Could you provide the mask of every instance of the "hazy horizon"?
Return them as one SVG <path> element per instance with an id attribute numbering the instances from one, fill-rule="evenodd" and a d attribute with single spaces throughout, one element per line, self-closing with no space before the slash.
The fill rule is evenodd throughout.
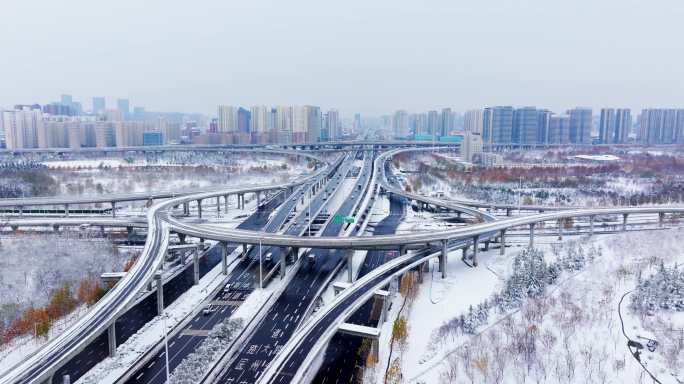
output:
<path id="1" fill-rule="evenodd" d="M 237 3 L 210 1 L 191 5 L 177 1 L 150 1 L 143 4 L 130 0 L 104 3 L 76 0 L 63 4 L 43 1 L 4 3 L 0 39 L 5 57 L 1 64 L 0 106 L 56 101 L 62 93 L 71 94 L 89 110 L 94 96 L 106 96 L 108 108 L 114 108 L 116 98 L 130 98 L 131 107 L 141 105 L 153 111 L 215 114 L 216 104 L 251 105 L 310 104 L 338 108 L 345 117 L 357 112 L 375 117 L 401 108 L 413 112 L 449 107 L 459 112 L 488 105 L 539 106 L 558 112 L 577 106 L 633 108 L 684 106 L 683 32 L 684 3 L 672 0 L 645 2 L 619 0 L 559 2 L 537 0 L 457 3 L 446 1 L 413 2 L 380 0 L 370 3 L 356 0 L 339 3 L 304 1 L 257 1 Z"/>

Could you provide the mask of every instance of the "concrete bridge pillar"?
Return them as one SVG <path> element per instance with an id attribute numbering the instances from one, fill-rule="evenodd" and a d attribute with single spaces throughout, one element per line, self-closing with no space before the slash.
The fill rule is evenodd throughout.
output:
<path id="1" fill-rule="evenodd" d="M 70 375 L 66 374 L 67 375 L 63 375 L 62 384 L 71 384 Z M 50 382 L 52 382 L 51 380 Z"/>
<path id="2" fill-rule="evenodd" d="M 54 232 L 59 232 L 60 228 L 61 227 L 57 224 L 53 224 L 53 228 Z"/>
<path id="3" fill-rule="evenodd" d="M 529 242 L 529 248 L 533 248 L 534 246 L 535 228 L 535 224 L 537 223 L 531 223 L 529 226 L 530 233 Z"/>
<path id="4" fill-rule="evenodd" d="M 401 245 L 399 248 L 399 255 L 402 256 L 407 254 L 407 245 Z"/>
<path id="5" fill-rule="evenodd" d="M 157 272 L 154 277 L 156 287 L 157 295 L 157 314 L 160 315 L 163 313 L 164 309 L 163 285 L 163 281 L 161 272 Z"/>
<path id="6" fill-rule="evenodd" d="M 505 229 L 502 229 L 500 232 L 500 255 L 504 255 L 505 253 L 505 246 L 506 248 L 505 241 Z"/>
<path id="7" fill-rule="evenodd" d="M 177 235 L 179 239 L 180 243 L 180 244 L 184 244 L 186 243 L 185 239 L 186 241 L 186 235 L 182 233 L 178 233 Z"/>
<path id="8" fill-rule="evenodd" d="M 664 212 L 660 212 L 658 216 L 659 216 L 659 228 L 663 228 L 664 224 Z"/>
<path id="9" fill-rule="evenodd" d="M 248 246 L 248 244 L 244 243 L 242 244 L 242 248 L 241 257 L 243 258 L 247 256 Z"/>
<path id="10" fill-rule="evenodd" d="M 258 192 L 255 192 L 257 202 L 257 206 L 258 208 L 261 204 L 261 192 L 257 191 Z"/>
<path id="11" fill-rule="evenodd" d="M 225 195 L 224 198 L 224 202 L 225 206 L 224 207 L 226 215 L 228 212 L 228 203 L 229 195 Z"/>
<path id="12" fill-rule="evenodd" d="M 595 218 L 592 214 L 589 218 L 590 226 L 590 235 L 593 236 L 594 232 L 594 218 Z"/>
<path id="13" fill-rule="evenodd" d="M 189 204 L 190 203 L 186 202 L 184 203 L 183 204 L 183 213 L 185 216 L 189 216 L 190 215 L 190 211 Z"/>
<path id="14" fill-rule="evenodd" d="M 511 215 L 511 208 L 506 208 L 506 216 L 510 217 Z"/>
<path id="15" fill-rule="evenodd" d="M 447 245 L 448 247 L 448 241 L 446 240 L 442 240 L 441 245 L 441 252 L 439 260 L 439 264 L 440 270 L 442 274 L 442 278 L 446 278 L 447 274 L 447 262 L 448 250 Z"/>
<path id="16" fill-rule="evenodd" d="M 193 263 L 194 281 L 194 285 L 198 284 L 200 279 L 199 274 L 200 276 L 199 269 L 199 260 L 200 246 L 196 246 L 193 256 Z"/>
<path id="17" fill-rule="evenodd" d="M 217 196 L 216 199 L 217 213 L 220 213 L 221 204 L 220 201 L 220 196 Z"/>
<path id="18" fill-rule="evenodd" d="M 299 256 L 299 248 L 297 247 L 292 247 L 292 258 L 293 262 L 296 262 L 298 260 Z"/>
<path id="19" fill-rule="evenodd" d="M 69 217 L 69 204 L 65 204 L 64 207 L 64 215 L 65 217 Z"/>
<path id="20" fill-rule="evenodd" d="M 563 227 L 564 221 L 563 219 L 559 219 L 558 222 L 558 240 L 562 240 L 563 236 Z"/>
<path id="21" fill-rule="evenodd" d="M 473 262 L 473 266 L 476 267 L 478 266 L 477 255 L 478 257 L 479 243 L 479 236 L 474 236 L 473 239 L 473 259 L 472 257 Z"/>
<path id="22" fill-rule="evenodd" d="M 109 325 L 108 330 L 108 340 L 109 352 L 109 356 L 112 357 L 116 356 L 116 327 L 115 329 L 116 320 Z"/>
<path id="23" fill-rule="evenodd" d="M 489 248 L 490 242 L 488 239 L 486 242 L 485 240 L 484 247 L 484 251 L 489 251 Z"/>
<path id="24" fill-rule="evenodd" d="M 280 252 L 280 272 L 281 280 L 282 280 L 286 277 L 287 259 L 288 256 L 284 249 Z"/>
<path id="25" fill-rule="evenodd" d="M 201 220 L 202 216 L 202 200 L 198 198 L 197 203 L 198 216 Z"/>
<path id="26" fill-rule="evenodd" d="M 228 251 L 228 244 L 225 242 L 220 242 L 221 255 L 222 259 L 222 273 L 224 276 L 228 274 L 228 265 L 227 261 Z"/>
<path id="27" fill-rule="evenodd" d="M 624 213 L 623 216 L 623 223 L 622 230 L 623 232 L 627 230 L 628 213 Z"/>
<path id="28" fill-rule="evenodd" d="M 353 256 L 354 252 L 352 251 L 347 253 L 346 257 L 347 261 L 347 279 L 349 283 L 353 283 Z"/>
<path id="29" fill-rule="evenodd" d="M 23 206 L 18 206 L 19 212 L 19 216 L 22 217 L 23 215 Z"/>

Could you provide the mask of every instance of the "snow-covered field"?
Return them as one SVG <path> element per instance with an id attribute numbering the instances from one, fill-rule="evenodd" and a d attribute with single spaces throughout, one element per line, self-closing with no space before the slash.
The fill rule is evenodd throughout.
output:
<path id="1" fill-rule="evenodd" d="M 436 260 L 431 263 L 431 271 L 413 299 L 408 301 L 401 314 L 407 319 L 408 331 L 405 343 L 396 345 L 390 360 L 389 349 L 393 323 L 389 321 L 384 325 L 380 351 L 380 363 L 366 373 L 367 382 L 381 382 L 389 361 L 399 366 L 401 380 L 387 382 L 422 383 L 519 383 L 529 382 L 550 383 L 648 383 L 653 382 L 627 349 L 618 314 L 618 303 L 623 294 L 634 289 L 639 273 L 643 276 L 651 275 L 663 261 L 666 266 L 684 262 L 684 245 L 681 241 L 684 229 L 597 236 L 591 239 L 566 238 L 562 250 L 552 239 L 536 243 L 549 263 L 561 254 L 580 245 L 586 249 L 600 250 L 600 256 L 580 270 L 573 272 L 563 271 L 555 283 L 548 286 L 542 296 L 527 300 L 520 310 L 491 311 L 488 323 L 477 328 L 475 336 L 455 331 L 445 338 L 436 331 L 449 321 L 468 311 L 469 306 L 476 306 L 504 287 L 504 280 L 512 273 L 511 261 L 525 246 L 508 248 L 506 256 L 500 256 L 498 248 L 480 254 L 481 265 L 473 270 L 460 261 L 461 251 L 450 253 L 447 279 L 442 279 L 436 271 Z M 629 308 L 629 295 L 621 307 L 627 335 L 632 339 L 647 343 L 641 337 L 656 339 L 659 344 L 655 352 L 643 351 L 640 360 L 663 383 L 676 383 L 684 378 L 684 313 L 668 311 L 656 311 L 654 316 L 638 315 Z M 393 302 L 390 319 L 395 319 L 404 299 L 400 294 Z"/>
<path id="2" fill-rule="evenodd" d="M 20 197 L 70 195 L 89 195 L 203 188 L 218 185 L 229 185 L 257 183 L 273 183 L 291 179 L 311 170 L 307 161 L 292 156 L 237 154 L 201 153 L 172 152 L 168 154 L 148 157 L 118 157 L 71 159 L 54 159 L 22 163 L 15 159 L 13 163 L 1 164 L 7 168 L 0 169 L 0 175 L 5 180 L 0 185 L 0 197 Z"/>

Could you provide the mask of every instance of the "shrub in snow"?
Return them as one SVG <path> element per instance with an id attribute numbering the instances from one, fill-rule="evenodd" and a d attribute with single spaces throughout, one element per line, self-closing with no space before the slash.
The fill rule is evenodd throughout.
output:
<path id="1" fill-rule="evenodd" d="M 680 271 L 677 265 L 671 268 L 666 267 L 662 262 L 656 273 L 643 280 L 640 274 L 638 278 L 637 285 L 632 295 L 631 302 L 632 309 L 642 313 L 655 311 L 660 309 L 667 310 L 684 311 L 684 271 Z"/>
<path id="2" fill-rule="evenodd" d="M 200 382 L 206 372 L 228 347 L 243 327 L 243 318 L 231 319 L 229 318 L 216 325 L 210 332 L 208 336 L 201 344 L 198 348 L 181 362 L 172 373 L 169 382 L 179 384 L 192 384 Z"/>

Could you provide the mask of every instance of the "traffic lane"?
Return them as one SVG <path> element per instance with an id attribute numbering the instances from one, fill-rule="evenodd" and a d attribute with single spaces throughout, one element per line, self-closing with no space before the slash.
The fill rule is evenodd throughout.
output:
<path id="1" fill-rule="evenodd" d="M 328 250 L 321 249 L 311 251 L 314 255 L 316 262 L 301 268 L 290 284 L 267 312 L 266 319 L 255 331 L 246 347 L 241 350 L 225 372 L 220 377 L 219 382 L 237 383 L 244 379 L 255 381 L 279 349 L 291 336 L 311 303 L 318 292 L 318 287 L 324 283 L 340 261 L 343 253 L 335 250 Z M 350 213 L 356 202 L 361 198 L 362 194 L 358 194 L 355 198 L 345 200 L 337 212 L 346 216 Z M 323 231 L 322 236 L 336 236 L 342 228 L 343 223 L 336 223 L 331 221 Z M 363 184 L 367 184 L 369 176 L 365 166 L 362 179 Z"/>

